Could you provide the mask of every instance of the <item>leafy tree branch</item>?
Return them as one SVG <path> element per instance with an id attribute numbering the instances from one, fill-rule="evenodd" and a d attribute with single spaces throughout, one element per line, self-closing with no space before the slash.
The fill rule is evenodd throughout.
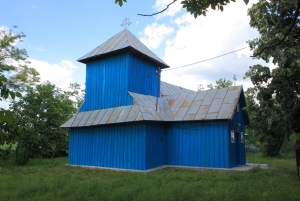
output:
<path id="1" fill-rule="evenodd" d="M 137 15 L 144 16 L 153 16 L 161 13 L 165 11 L 169 8 L 169 6 L 176 2 L 178 0 L 174 0 L 174 1 L 166 5 L 166 8 L 158 12 L 151 14 L 139 14 Z"/>
<path id="2" fill-rule="evenodd" d="M 300 4 L 300 0 L 298 0 L 297 7 L 295 11 L 295 15 L 293 19 L 293 21 L 288 30 L 284 35 L 282 39 L 281 39 L 276 43 L 272 45 L 270 45 L 261 49 L 259 52 L 251 56 L 252 57 L 256 57 L 263 53 L 266 49 L 272 48 L 280 45 L 286 38 L 291 32 L 296 23 L 297 19 L 299 15 Z"/>
<path id="3" fill-rule="evenodd" d="M 182 7 L 187 9 L 188 12 L 196 18 L 199 16 L 203 15 L 205 16 L 208 11 L 209 6 L 210 7 L 214 10 L 217 10 L 215 9 L 222 11 L 224 10 L 224 6 L 230 3 L 231 2 L 235 2 L 235 0 L 183 0 L 182 2 L 181 0 Z M 173 4 L 178 0 L 173 0 L 173 1 L 166 5 L 166 7 L 162 10 L 158 12 L 151 14 L 139 14 L 137 15 L 144 16 L 153 16 L 164 12 Z M 120 5 L 121 7 L 123 4 L 123 2 L 127 2 L 127 0 L 115 0 L 115 3 Z M 248 4 L 249 0 L 244 0 L 245 4 Z"/>

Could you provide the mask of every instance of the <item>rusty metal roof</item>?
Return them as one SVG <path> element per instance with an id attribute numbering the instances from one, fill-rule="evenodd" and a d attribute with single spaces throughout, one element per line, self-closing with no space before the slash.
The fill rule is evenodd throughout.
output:
<path id="1" fill-rule="evenodd" d="M 175 94 L 158 98 L 157 112 L 156 109 L 156 102 L 157 98 L 153 96 L 134 93 L 132 92 L 128 92 L 133 99 L 134 105 L 126 106 L 78 113 L 64 124 L 60 127 L 80 127 L 98 125 L 148 120 L 153 121 L 186 121 L 209 120 L 228 119 L 232 119 L 238 102 L 242 93 L 242 86 L 234 86 L 226 88 L 195 92 Z"/>
<path id="2" fill-rule="evenodd" d="M 93 60 L 98 59 L 102 57 L 106 57 L 112 55 L 118 54 L 123 52 L 130 51 L 134 53 L 137 53 L 156 63 L 162 68 L 168 68 L 169 66 L 156 55 L 148 48 L 138 39 L 129 31 L 125 29 L 112 37 L 103 43 L 99 46 L 88 53 L 82 57 L 78 59 L 79 62 L 86 63 Z"/>
<path id="3" fill-rule="evenodd" d="M 160 84 L 160 90 L 161 96 L 165 96 L 169 95 L 176 94 L 186 93 L 195 92 L 195 91 L 178 86 L 168 83 L 161 81 Z"/>
<path id="4" fill-rule="evenodd" d="M 191 93 L 184 93 L 177 95 L 166 96 L 165 98 L 167 99 L 172 113 L 174 117 L 174 121 L 191 120 L 207 120 L 226 119 L 230 119 L 232 118 L 242 90 L 242 86 L 235 86 L 227 88 L 209 90 L 207 91 L 202 91 Z"/>

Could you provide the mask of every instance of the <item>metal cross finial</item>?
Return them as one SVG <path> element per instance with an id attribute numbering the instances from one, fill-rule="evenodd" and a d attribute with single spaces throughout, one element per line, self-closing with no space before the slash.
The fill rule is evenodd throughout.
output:
<path id="1" fill-rule="evenodd" d="M 234 82 L 234 86 L 235 86 L 237 79 L 235 73 L 233 78 Z"/>
<path id="2" fill-rule="evenodd" d="M 129 20 L 129 18 L 125 18 L 122 22 L 121 26 L 125 28 L 126 30 L 129 25 L 130 27 L 131 22 Z"/>

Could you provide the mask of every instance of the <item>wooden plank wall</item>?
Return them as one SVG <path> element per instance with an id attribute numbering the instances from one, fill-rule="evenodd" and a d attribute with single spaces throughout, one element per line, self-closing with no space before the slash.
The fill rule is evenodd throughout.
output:
<path id="1" fill-rule="evenodd" d="M 240 165 L 246 164 L 246 150 L 245 145 L 246 147 L 245 138 L 245 121 L 244 116 L 245 118 L 244 112 L 242 109 L 243 106 L 242 101 L 242 97 L 240 97 L 238 107 L 239 105 L 239 110 L 236 109 L 233 118 L 230 122 L 230 127 L 229 132 L 232 130 L 239 133 L 236 136 L 235 143 L 231 143 L 229 140 L 229 147 L 230 163 L 230 167 L 234 167 Z M 241 131 L 243 134 L 244 140 L 242 144 L 241 140 Z M 237 127 L 240 122 L 241 127 L 240 125 L 239 131 L 237 131 Z"/>
<path id="2" fill-rule="evenodd" d="M 146 132 L 146 128 L 145 124 L 128 124 L 126 125 L 118 125 L 97 127 L 79 128 L 71 128 L 69 142 L 69 159 L 68 163 L 71 165 L 93 166 L 125 169 L 140 170 L 146 170 L 146 146 L 145 142 Z"/>
<path id="3" fill-rule="evenodd" d="M 142 94 L 156 96 L 156 90 L 160 94 L 160 89 L 156 86 L 159 84 L 156 72 L 159 68 L 151 63 L 129 53 L 122 54 L 106 58 L 101 58 L 100 60 L 89 62 L 86 66 L 86 95 L 84 103 L 79 112 L 94 110 L 116 107 L 121 106 L 125 106 L 133 104 L 132 99 L 128 92 L 129 91 Z"/>
<path id="4" fill-rule="evenodd" d="M 228 143 L 229 139 L 228 130 L 228 125 L 227 121 L 214 121 L 212 122 L 196 122 L 178 123 L 174 124 L 168 129 L 167 138 L 167 161 L 168 165 L 187 166 L 201 167 L 224 168 L 230 168 L 229 159 L 229 150 Z"/>

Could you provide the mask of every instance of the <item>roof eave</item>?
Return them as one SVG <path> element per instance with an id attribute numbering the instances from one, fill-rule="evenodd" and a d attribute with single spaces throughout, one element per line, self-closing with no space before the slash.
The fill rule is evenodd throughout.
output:
<path id="1" fill-rule="evenodd" d="M 200 122 L 217 121 L 226 121 L 230 119 L 204 119 L 202 120 L 176 120 L 172 121 L 168 120 L 145 120 L 135 121 L 121 122 L 117 122 L 106 124 L 101 124 L 85 126 L 75 126 L 69 125 L 71 126 L 67 126 L 64 124 L 59 127 L 61 128 L 76 128 L 91 127 L 106 126 L 110 125 L 123 124 L 137 123 L 146 122 L 166 123 L 178 123 L 195 122 Z"/>
<path id="2" fill-rule="evenodd" d="M 237 99 L 238 101 L 237 101 L 233 111 L 229 119 L 231 119 L 232 120 L 236 111 L 236 106 L 239 101 L 241 98 L 242 108 L 243 108 L 247 106 L 246 104 L 246 100 L 245 95 L 243 88 L 243 85 L 241 85 L 241 87 L 238 98 Z M 245 125 L 249 125 L 250 123 L 250 119 L 248 113 L 246 111 L 242 110 L 245 123 Z"/>
<path id="3" fill-rule="evenodd" d="M 169 68 L 170 66 L 157 60 L 142 53 L 135 49 L 135 48 L 129 46 L 121 49 L 120 49 L 103 54 L 98 55 L 86 58 L 77 60 L 79 62 L 86 64 L 89 62 L 97 60 L 103 58 L 105 58 L 113 56 L 124 53 L 129 52 L 133 54 L 143 58 L 157 65 L 162 69 Z"/>

